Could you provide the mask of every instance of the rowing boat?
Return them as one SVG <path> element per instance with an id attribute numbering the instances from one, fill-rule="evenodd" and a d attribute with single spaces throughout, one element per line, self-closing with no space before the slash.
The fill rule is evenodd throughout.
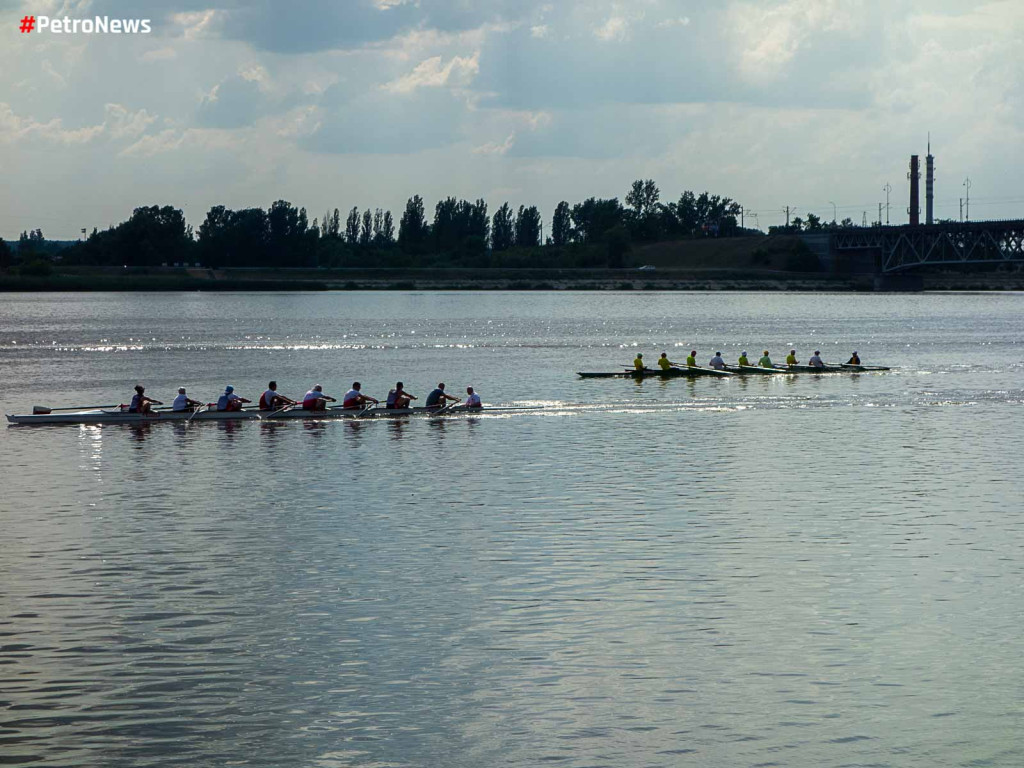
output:
<path id="1" fill-rule="evenodd" d="M 882 366 L 865 366 L 845 363 L 840 366 L 845 370 L 851 372 L 863 372 L 886 371 L 892 370 L 890 367 Z"/>
<path id="2" fill-rule="evenodd" d="M 283 410 L 277 412 L 252 410 L 234 411 L 157 411 L 150 413 L 131 413 L 118 410 L 98 409 L 24 415 L 6 415 L 8 422 L 14 424 L 144 424 L 169 422 L 284 420 L 357 419 L 390 418 L 408 416 L 429 416 L 472 415 L 480 413 L 498 413 L 538 409 L 529 407 L 495 407 L 469 408 L 463 405 L 443 409 L 420 407 L 397 409 L 378 408 L 362 409 L 345 409 L 339 406 L 320 411 L 304 410 L 300 408 Z"/>
<path id="3" fill-rule="evenodd" d="M 785 372 L 777 368 L 770 368 L 759 366 L 727 366 L 726 370 L 741 375 L 772 375 Z"/>
<path id="4" fill-rule="evenodd" d="M 653 369 L 633 370 L 629 369 L 613 372 L 576 372 L 581 378 L 632 378 L 636 379 L 653 378 L 693 377 L 704 376 L 723 378 L 731 377 L 733 373 L 726 371 L 718 371 L 713 368 L 695 367 L 673 367 L 665 370 Z"/>

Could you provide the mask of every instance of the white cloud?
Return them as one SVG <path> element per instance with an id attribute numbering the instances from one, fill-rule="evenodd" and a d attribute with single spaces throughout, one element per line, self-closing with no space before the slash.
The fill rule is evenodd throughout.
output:
<path id="1" fill-rule="evenodd" d="M 33 139 L 65 146 L 85 145 L 103 137 L 114 139 L 132 139 L 141 135 L 157 118 L 143 110 L 133 112 L 118 104 L 106 104 L 104 108 L 105 117 L 102 123 L 73 129 L 65 128 L 62 120 L 58 117 L 45 122 L 18 116 L 8 104 L 0 102 L 0 142 L 22 144 Z"/>
<path id="2" fill-rule="evenodd" d="M 656 24 L 656 28 L 668 28 L 689 26 L 691 22 L 690 18 L 685 16 L 662 20 Z"/>
<path id="3" fill-rule="evenodd" d="M 503 142 L 498 143 L 494 142 L 490 142 L 474 147 L 472 151 L 474 154 L 491 155 L 497 155 L 502 156 L 506 155 L 515 143 L 516 132 L 512 131 Z"/>
<path id="4" fill-rule="evenodd" d="M 434 56 L 419 63 L 412 72 L 383 85 L 382 89 L 393 93 L 406 94 L 422 87 L 467 86 L 479 71 L 479 50 L 471 56 L 455 56 L 445 64 L 441 56 Z"/>
<path id="5" fill-rule="evenodd" d="M 594 36 L 601 40 L 608 42 L 617 41 L 623 41 L 628 38 L 629 30 L 629 22 L 622 16 L 613 15 L 607 19 L 604 23 L 594 29 Z"/>
<path id="6" fill-rule="evenodd" d="M 535 25 L 530 28 L 531 37 L 538 39 L 541 39 L 547 37 L 550 31 L 550 27 L 548 25 L 543 24 L 539 25 Z"/>

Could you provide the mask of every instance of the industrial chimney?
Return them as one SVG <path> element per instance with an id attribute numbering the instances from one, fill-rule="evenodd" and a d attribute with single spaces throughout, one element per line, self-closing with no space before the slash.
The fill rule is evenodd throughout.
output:
<path id="1" fill-rule="evenodd" d="M 919 166 L 919 156 L 915 154 L 911 156 L 910 163 L 910 170 L 908 174 L 910 181 L 910 205 L 908 209 L 909 219 L 910 225 L 915 226 L 919 224 L 920 207 L 919 200 L 919 181 L 920 177 Z"/>
<path id="2" fill-rule="evenodd" d="M 933 214 L 934 169 L 934 159 L 930 150 L 930 132 L 928 138 L 928 153 L 926 157 L 926 224 L 930 225 L 934 223 Z"/>

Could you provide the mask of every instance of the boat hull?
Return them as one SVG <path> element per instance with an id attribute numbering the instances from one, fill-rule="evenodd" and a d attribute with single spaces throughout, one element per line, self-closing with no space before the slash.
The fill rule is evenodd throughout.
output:
<path id="1" fill-rule="evenodd" d="M 390 409 L 383 408 L 363 409 L 343 409 L 339 407 L 318 411 L 291 409 L 275 412 L 252 410 L 229 412 L 208 411 L 190 412 L 159 411 L 148 414 L 131 413 L 109 410 L 88 410 L 45 414 L 7 415 L 8 423 L 15 424 L 125 424 L 133 425 L 169 422 L 186 423 L 213 421 L 302 420 L 392 418 L 410 416 L 443 416 L 503 412 L 532 409 L 495 407 L 473 408 L 457 406 L 443 409 L 425 408 Z"/>
<path id="2" fill-rule="evenodd" d="M 582 378 L 631 378 L 635 379 L 654 378 L 697 377 L 702 376 L 718 378 L 727 378 L 734 374 L 728 371 L 718 371 L 710 368 L 694 367 L 685 368 L 679 367 L 665 370 L 645 369 L 641 371 L 627 370 L 612 372 L 576 372 Z"/>

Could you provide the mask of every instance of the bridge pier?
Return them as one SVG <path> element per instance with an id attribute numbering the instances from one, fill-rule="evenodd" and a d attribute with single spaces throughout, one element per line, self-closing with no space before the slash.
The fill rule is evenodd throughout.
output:
<path id="1" fill-rule="evenodd" d="M 919 292 L 924 290 L 924 284 L 923 277 L 919 274 L 879 274 L 874 276 L 873 287 L 874 292 Z"/>

